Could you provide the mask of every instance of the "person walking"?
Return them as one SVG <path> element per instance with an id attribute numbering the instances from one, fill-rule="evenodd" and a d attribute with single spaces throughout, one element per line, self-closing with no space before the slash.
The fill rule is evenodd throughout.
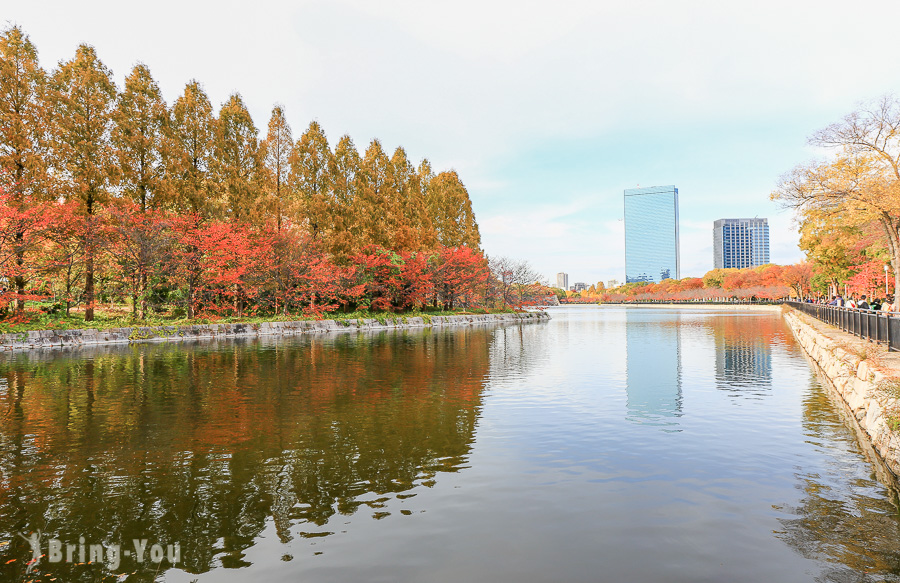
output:
<path id="1" fill-rule="evenodd" d="M 871 308 L 869 304 L 866 300 L 867 300 L 867 297 L 864 293 L 861 297 L 860 301 L 857 305 L 858 309 L 870 310 Z"/>

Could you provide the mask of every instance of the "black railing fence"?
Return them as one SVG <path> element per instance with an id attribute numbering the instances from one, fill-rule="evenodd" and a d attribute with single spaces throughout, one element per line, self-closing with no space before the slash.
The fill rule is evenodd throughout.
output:
<path id="1" fill-rule="evenodd" d="M 868 310 L 799 302 L 787 300 L 786 304 L 802 312 L 857 336 L 877 343 L 886 345 L 890 351 L 900 351 L 900 313 Z"/>

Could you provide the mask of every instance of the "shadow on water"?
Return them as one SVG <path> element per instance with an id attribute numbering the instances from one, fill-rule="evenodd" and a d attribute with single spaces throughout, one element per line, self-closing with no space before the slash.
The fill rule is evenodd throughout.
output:
<path id="1" fill-rule="evenodd" d="M 464 469 L 478 418 L 484 380 L 489 370 L 491 329 L 460 328 L 435 331 L 409 331 L 311 336 L 281 340 L 254 340 L 96 348 L 74 353 L 42 352 L 15 355 L 0 362 L 0 541 L 12 541 L 0 548 L 0 581 L 24 580 L 29 547 L 16 533 L 37 531 L 62 541 L 128 545 L 136 538 L 168 544 L 181 540 L 181 569 L 199 574 L 217 566 L 246 566 L 245 553 L 268 523 L 274 523 L 278 538 L 329 536 L 334 516 L 366 512 L 381 520 L 390 513 L 382 510 L 392 497 L 414 496 L 414 488 L 432 486 L 440 473 Z M 99 581 L 99 565 L 48 564 L 44 559 L 27 578 L 36 580 Z M 123 561 L 123 568 L 152 580 L 159 565 Z"/>

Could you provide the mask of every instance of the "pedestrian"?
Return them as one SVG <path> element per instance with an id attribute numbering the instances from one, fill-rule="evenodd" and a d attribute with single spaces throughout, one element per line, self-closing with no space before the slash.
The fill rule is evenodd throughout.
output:
<path id="1" fill-rule="evenodd" d="M 864 293 L 860 298 L 860 302 L 856 305 L 860 309 L 867 310 L 871 309 L 870 306 L 867 301 L 867 297 Z"/>

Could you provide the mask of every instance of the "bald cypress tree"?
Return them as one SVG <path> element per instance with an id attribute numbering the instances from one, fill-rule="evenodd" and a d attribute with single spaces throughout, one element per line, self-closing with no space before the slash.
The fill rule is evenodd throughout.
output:
<path id="1" fill-rule="evenodd" d="M 164 132 L 168 113 L 159 88 L 146 65 L 137 64 L 126 79 L 124 89 L 118 98 L 117 107 L 113 114 L 114 124 L 112 132 L 112 141 L 119 163 L 119 176 L 122 193 L 145 212 L 149 207 L 158 208 L 163 201 L 165 193 L 165 175 L 162 157 Z"/>
<path id="2" fill-rule="evenodd" d="M 60 181 L 62 194 L 68 199 L 78 201 L 80 209 L 86 218 L 86 226 L 82 234 L 85 240 L 85 320 L 93 321 L 95 292 L 94 271 L 98 243 L 93 222 L 101 204 L 107 200 L 117 168 L 115 152 L 111 142 L 112 117 L 116 96 L 116 88 L 110 71 L 99 59 L 94 48 L 84 44 L 79 46 L 73 59 L 61 63 L 52 78 L 52 106 L 54 110 L 52 129 L 52 154 L 55 173 Z"/>
<path id="3" fill-rule="evenodd" d="M 331 177 L 333 198 L 332 217 L 333 230 L 327 242 L 328 248 L 332 255 L 340 262 L 346 261 L 348 257 L 357 252 L 364 246 L 362 242 L 362 216 L 360 204 L 361 158 L 351 138 L 347 134 L 337 142 L 329 171 Z"/>
<path id="4" fill-rule="evenodd" d="M 0 33 L 0 169 L 6 177 L 12 180 L 11 191 L 14 203 L 20 212 L 34 204 L 51 198 L 47 162 L 48 112 L 44 102 L 47 78 L 43 69 L 39 66 L 37 50 L 29 38 L 20 27 L 13 26 Z M 20 315 L 24 312 L 24 292 L 26 281 L 23 272 L 26 249 L 25 232 L 23 224 L 14 232 L 15 258 L 18 271 L 13 277 L 18 299 L 16 303 L 17 311 Z"/>
<path id="5" fill-rule="evenodd" d="M 225 102 L 220 110 L 216 126 L 215 155 L 213 159 L 213 165 L 226 217 L 236 221 L 259 223 L 265 218 L 259 205 L 264 175 L 257 129 L 240 95 L 235 93 Z"/>
<path id="6" fill-rule="evenodd" d="M 219 208 L 216 185 L 212 175 L 212 162 L 214 154 L 216 131 L 216 120 L 211 102 L 198 81 L 192 80 L 186 85 L 183 94 L 177 98 L 171 109 L 167 126 L 164 152 L 166 179 L 171 188 L 171 203 L 175 209 L 205 216 L 216 214 Z"/>
<path id="7" fill-rule="evenodd" d="M 295 207 L 291 177 L 291 157 L 294 147 L 291 129 L 284 115 L 283 109 L 279 104 L 273 108 L 268 127 L 268 133 L 263 146 L 266 171 L 267 197 L 267 206 L 275 217 L 276 227 L 280 232 L 284 215 L 292 213 Z"/>
<path id="8" fill-rule="evenodd" d="M 300 201 L 300 214 L 303 218 L 312 237 L 317 240 L 327 238 L 331 230 L 330 217 L 333 211 L 332 198 L 332 177 L 331 172 L 332 156 L 325 133 L 317 122 L 313 121 L 297 142 L 291 156 L 291 169 L 293 184 Z"/>
<path id="9" fill-rule="evenodd" d="M 438 242 L 444 246 L 453 247 L 465 245 L 473 249 L 480 249 L 480 234 L 471 204 L 468 192 L 455 171 L 445 171 L 431 178 L 427 186 L 427 198 L 426 203 L 436 231 Z"/>

